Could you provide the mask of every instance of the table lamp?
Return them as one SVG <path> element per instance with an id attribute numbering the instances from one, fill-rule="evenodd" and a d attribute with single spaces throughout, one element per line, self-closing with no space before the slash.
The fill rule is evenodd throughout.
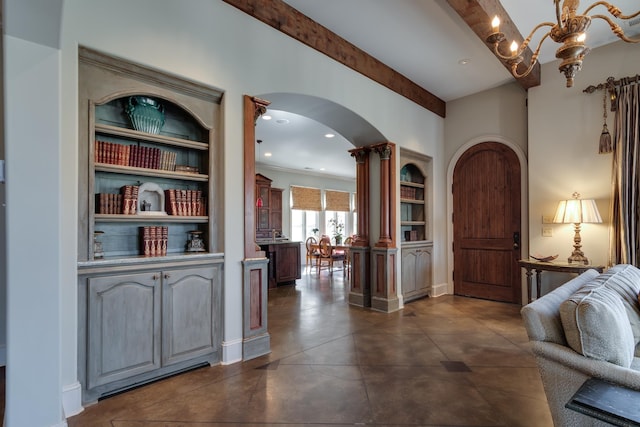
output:
<path id="1" fill-rule="evenodd" d="M 568 259 L 568 263 L 582 263 L 588 266 L 589 262 L 581 250 L 581 244 L 580 229 L 582 223 L 603 223 L 594 199 L 580 199 L 580 194 L 574 191 L 572 199 L 560 201 L 553 221 L 555 223 L 573 223 L 575 231 L 574 240 L 574 249 L 571 255 Z"/>

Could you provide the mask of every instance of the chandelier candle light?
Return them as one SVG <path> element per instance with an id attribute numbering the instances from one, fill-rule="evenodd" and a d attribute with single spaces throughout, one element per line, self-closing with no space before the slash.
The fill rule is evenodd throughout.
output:
<path id="1" fill-rule="evenodd" d="M 576 263 L 588 265 L 589 263 L 581 249 L 581 240 L 580 233 L 581 223 L 603 223 L 594 199 L 581 200 L 578 192 L 573 192 L 573 199 L 560 201 L 553 221 L 555 223 L 573 223 L 575 232 L 574 239 L 574 250 L 568 260 L 569 263 Z"/>
<path id="2" fill-rule="evenodd" d="M 493 51 L 496 56 L 505 61 L 510 66 L 512 75 L 517 78 L 525 77 L 531 72 L 537 61 L 542 44 L 548 37 L 561 45 L 556 52 L 556 58 L 563 60 L 558 68 L 565 75 L 568 87 L 572 87 L 577 72 L 581 70 L 583 58 L 589 53 L 590 49 L 585 45 L 586 33 L 593 18 L 601 19 L 607 22 L 612 32 L 623 41 L 630 43 L 639 43 L 640 39 L 634 39 L 627 37 L 621 27 L 608 16 L 597 14 L 589 16 L 589 12 L 597 6 L 604 6 L 612 17 L 623 20 L 628 20 L 640 15 L 640 10 L 630 15 L 623 15 L 619 8 L 605 1 L 598 1 L 589 6 L 582 14 L 578 14 L 579 0 L 554 0 L 556 11 L 557 22 L 545 22 L 538 24 L 520 46 L 513 40 L 510 49 L 511 53 L 506 55 L 500 52 L 500 47 L 506 39 L 504 33 L 499 32 L 500 19 L 496 15 L 492 22 L 492 32 L 485 41 L 493 46 Z M 517 72 L 519 65 L 523 60 L 523 53 L 528 47 L 534 34 L 542 27 L 550 27 L 549 31 L 543 35 L 531 58 L 531 62 L 522 73 Z"/>

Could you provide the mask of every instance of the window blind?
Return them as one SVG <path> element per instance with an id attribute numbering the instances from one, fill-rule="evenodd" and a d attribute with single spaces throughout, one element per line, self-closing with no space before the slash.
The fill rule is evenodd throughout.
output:
<path id="1" fill-rule="evenodd" d="M 325 190 L 325 209 L 328 211 L 337 211 L 350 212 L 350 193 L 348 192 L 332 190 Z"/>
<path id="2" fill-rule="evenodd" d="M 293 186 L 291 186 L 292 209 L 303 210 L 318 211 L 322 211 L 321 198 L 321 190 L 317 188 Z"/>

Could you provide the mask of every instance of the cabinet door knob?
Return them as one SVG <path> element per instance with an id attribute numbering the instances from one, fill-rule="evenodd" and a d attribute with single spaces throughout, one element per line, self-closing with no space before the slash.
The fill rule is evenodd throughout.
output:
<path id="1" fill-rule="evenodd" d="M 159 279 L 159 276 L 155 274 L 152 276 L 152 280 L 156 281 L 157 280 Z"/>
<path id="2" fill-rule="evenodd" d="M 165 279 L 169 279 L 171 277 L 169 273 L 165 273 L 164 276 Z"/>

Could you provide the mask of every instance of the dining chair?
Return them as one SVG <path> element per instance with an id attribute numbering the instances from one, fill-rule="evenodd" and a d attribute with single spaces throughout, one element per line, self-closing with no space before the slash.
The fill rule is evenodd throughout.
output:
<path id="1" fill-rule="evenodd" d="M 319 275 L 321 267 L 323 261 L 326 261 L 328 267 L 331 275 L 332 274 L 335 261 L 344 262 L 344 258 L 345 256 L 344 252 L 336 252 L 331 244 L 330 238 L 326 238 L 322 238 L 319 243 L 319 248 L 320 256 L 317 262 L 317 271 Z"/>
<path id="2" fill-rule="evenodd" d="M 306 262 L 305 266 L 309 266 L 309 268 L 313 268 L 313 261 L 317 262 L 320 256 L 319 248 L 318 250 L 317 245 L 317 239 L 312 236 L 307 238 L 305 243 L 306 249 Z"/>
<path id="3" fill-rule="evenodd" d="M 351 268 L 351 260 L 350 247 L 353 241 L 353 240 L 352 236 L 350 236 L 345 239 L 344 244 L 345 248 L 344 249 L 344 254 L 343 267 L 347 278 L 349 277 Z"/>

